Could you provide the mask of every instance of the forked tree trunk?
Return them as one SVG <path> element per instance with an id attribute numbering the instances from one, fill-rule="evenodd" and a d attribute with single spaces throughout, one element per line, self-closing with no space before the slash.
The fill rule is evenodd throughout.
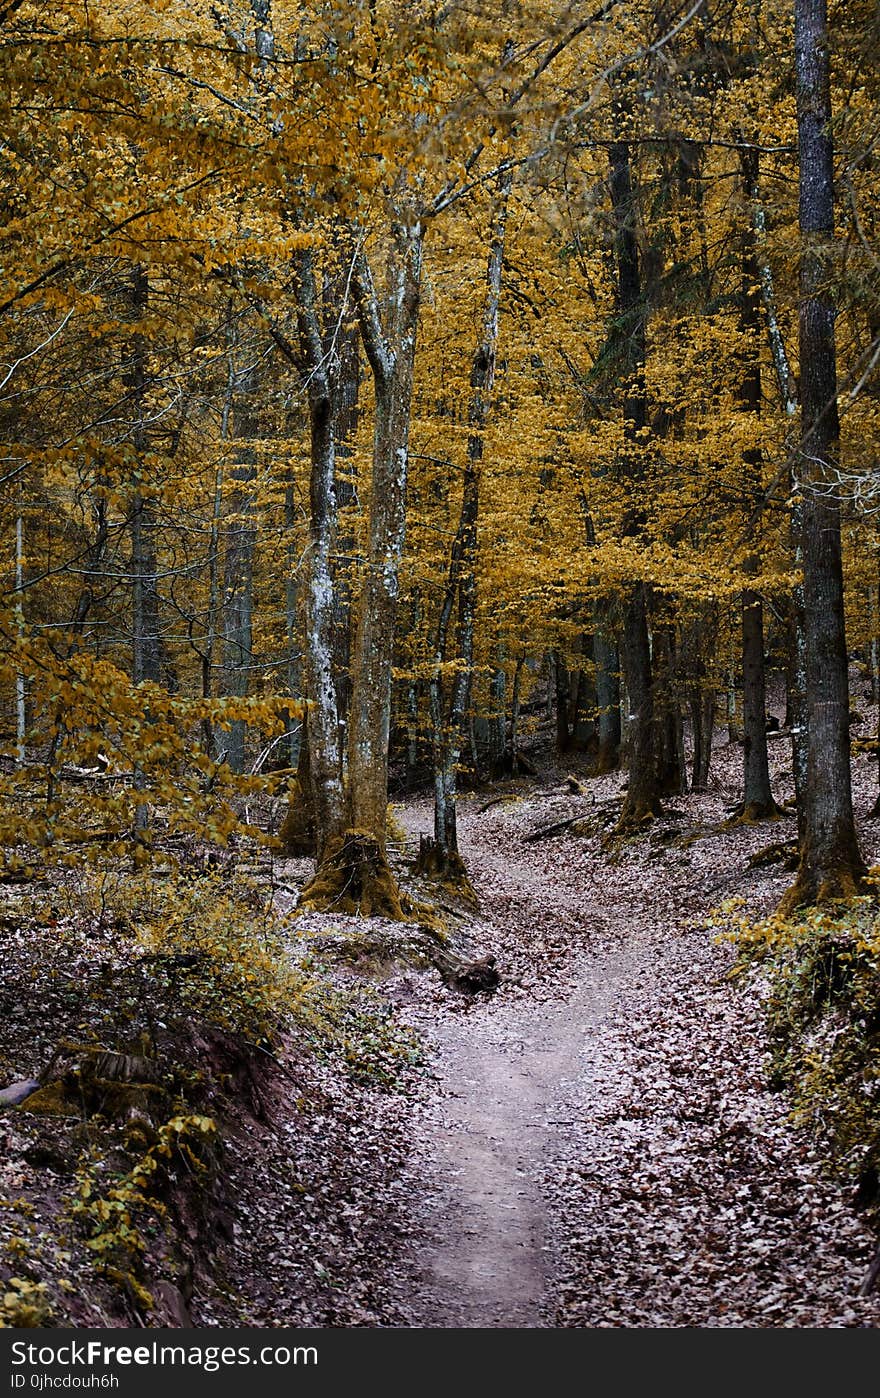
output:
<path id="1" fill-rule="evenodd" d="M 312 411 L 314 444 L 316 430 L 325 434 L 321 451 L 327 466 L 315 472 L 313 444 L 313 533 L 317 516 L 328 519 L 321 538 L 313 538 L 310 602 L 313 618 L 323 617 L 321 646 L 310 636 L 313 659 L 312 684 L 322 687 L 320 742 L 312 740 L 312 767 L 319 837 L 319 866 L 301 898 L 304 906 L 403 919 L 406 907 L 387 862 L 385 853 L 392 676 L 400 565 L 404 542 L 408 451 L 424 225 L 401 199 L 393 225 L 383 308 L 363 249 L 353 252 L 351 279 L 364 346 L 374 378 L 375 404 L 372 474 L 367 549 L 358 604 L 358 619 L 352 654 L 351 694 L 347 737 L 348 779 L 343 790 L 338 731 L 338 709 L 332 665 L 333 584 L 330 569 L 330 538 L 337 519 L 333 481 L 335 466 L 332 387 L 326 383 L 326 425 Z M 314 312 L 311 337 L 318 362 L 327 362 Z"/>
<path id="2" fill-rule="evenodd" d="M 802 794 L 803 839 L 797 880 L 783 901 L 783 909 L 839 897 L 850 897 L 860 888 L 865 872 L 856 836 L 851 793 L 848 665 L 846 652 L 839 503 L 833 493 L 839 434 L 836 389 L 835 315 L 828 288 L 832 270 L 834 222 L 832 124 L 826 0 L 795 0 L 795 32 L 800 185 L 801 293 L 799 324 L 802 424 L 799 474 L 804 591 L 809 602 L 804 617 L 806 680 L 807 779 Z"/>

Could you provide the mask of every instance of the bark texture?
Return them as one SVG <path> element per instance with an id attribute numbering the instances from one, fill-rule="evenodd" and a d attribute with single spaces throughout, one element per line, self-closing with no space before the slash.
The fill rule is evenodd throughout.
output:
<path id="1" fill-rule="evenodd" d="M 803 793 L 801 861 L 796 882 L 783 901 L 786 908 L 855 894 L 866 872 L 856 837 L 851 795 L 848 667 L 845 634 L 839 503 L 831 487 L 838 453 L 839 426 L 836 393 L 835 313 L 829 287 L 832 268 L 834 228 L 832 122 L 826 0 L 796 0 L 795 30 L 799 156 L 799 218 L 801 241 L 801 296 L 799 322 L 802 425 L 799 475 L 804 598 L 805 703 L 807 772 Z"/>

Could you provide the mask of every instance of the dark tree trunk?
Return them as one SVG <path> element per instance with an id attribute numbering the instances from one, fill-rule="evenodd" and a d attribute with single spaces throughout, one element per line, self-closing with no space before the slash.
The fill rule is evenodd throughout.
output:
<path id="1" fill-rule="evenodd" d="M 656 814 L 660 808 L 660 796 L 656 773 L 654 742 L 654 712 L 650 653 L 648 632 L 646 586 L 638 582 L 630 591 L 624 616 L 622 660 L 626 683 L 627 710 L 626 715 L 626 748 L 628 783 L 621 821 L 623 827 L 634 826 Z"/>
<path id="2" fill-rule="evenodd" d="M 780 813 L 770 787 L 767 737 L 763 611 L 761 596 L 747 589 L 743 592 L 742 607 L 743 721 L 744 743 L 744 790 L 741 817 L 746 823 L 774 817 Z"/>
<path id="3" fill-rule="evenodd" d="M 505 760 L 506 702 L 507 675 L 503 663 L 503 647 L 499 645 L 497 649 L 497 664 L 490 679 L 490 714 L 488 720 L 488 762 L 490 779 L 495 779 L 503 773 Z"/>
<path id="4" fill-rule="evenodd" d="M 693 735 L 693 749 L 691 775 L 692 792 L 701 793 L 708 790 L 716 701 L 714 689 L 703 686 L 693 689 L 690 701 Z"/>
<path id="5" fill-rule="evenodd" d="M 780 813 L 771 791 L 766 730 L 766 686 L 762 598 L 747 587 L 742 596 L 743 745 L 743 801 L 738 817 L 747 823 L 776 816 Z M 757 256 L 756 235 L 753 219 L 743 220 L 742 249 L 742 280 L 740 296 L 740 326 L 746 346 L 746 362 L 741 389 L 741 411 L 757 417 L 761 414 L 761 377 L 759 347 L 761 320 L 761 274 Z M 746 449 L 743 457 L 747 498 L 750 508 L 759 508 L 762 484 L 762 456 L 760 450 Z M 741 151 L 744 195 L 750 209 L 757 203 L 758 155 L 755 149 Z M 752 575 L 758 571 L 759 558 L 753 555 L 746 559 L 745 572 Z"/>
<path id="6" fill-rule="evenodd" d="M 629 145 L 624 141 L 615 141 L 610 150 L 610 194 L 614 221 L 618 287 L 618 330 L 624 356 L 626 379 L 623 407 L 625 445 L 621 459 L 621 472 L 631 483 L 641 477 L 641 434 L 646 422 L 644 367 L 646 330 L 636 231 L 636 207 L 631 175 Z M 632 584 L 624 609 L 621 657 L 628 699 L 626 746 L 628 785 L 619 823 L 621 830 L 638 824 L 660 811 L 660 794 L 654 751 L 654 705 L 648 621 L 647 590 L 642 580 Z M 637 537 L 644 529 L 638 510 L 631 511 L 623 530 L 630 537 Z"/>
<path id="7" fill-rule="evenodd" d="M 833 493 L 839 432 L 836 392 L 835 312 L 830 296 L 834 227 L 832 121 L 826 0 L 795 0 L 795 33 L 800 177 L 801 289 L 799 324 L 802 424 L 799 476 L 804 593 L 806 600 L 804 623 L 807 769 L 802 801 L 803 838 L 798 879 L 783 901 L 786 908 L 838 897 L 850 897 L 860 888 L 865 872 L 853 819 L 850 764 L 848 668 L 845 634 L 839 503 Z"/>
<path id="8" fill-rule="evenodd" d="M 657 625 L 653 628 L 655 681 L 655 718 L 657 733 L 655 744 L 655 756 L 658 786 L 661 792 L 668 795 L 678 795 L 686 791 L 686 777 L 681 706 L 678 689 L 676 642 L 675 627 L 667 625 Z"/>
<path id="9" fill-rule="evenodd" d="M 596 628 L 594 632 L 594 653 L 596 665 L 596 693 L 598 713 L 598 745 L 595 768 L 597 775 L 615 770 L 619 762 L 621 738 L 621 727 L 619 658 L 616 644 L 608 631 L 598 605 L 596 611 Z"/>
<path id="10" fill-rule="evenodd" d="M 569 724 L 570 684 L 570 675 L 560 650 L 554 650 L 552 654 L 552 658 L 555 698 L 556 738 L 556 748 L 559 755 L 567 754 L 571 745 L 571 732 Z"/>
<path id="11" fill-rule="evenodd" d="M 468 412 L 469 432 L 459 520 L 454 539 L 435 643 L 435 670 L 431 683 L 431 700 L 434 735 L 434 848 L 440 872 L 472 896 L 457 841 L 457 777 L 462 747 L 466 739 L 473 678 L 477 594 L 476 575 L 480 497 L 485 430 L 495 382 L 502 276 L 507 215 L 512 178 L 508 173 L 500 178 L 489 243 L 481 333 L 472 363 Z M 456 597 L 458 604 L 455 650 L 458 663 L 445 696 L 442 667 L 448 653 L 448 635 Z"/>

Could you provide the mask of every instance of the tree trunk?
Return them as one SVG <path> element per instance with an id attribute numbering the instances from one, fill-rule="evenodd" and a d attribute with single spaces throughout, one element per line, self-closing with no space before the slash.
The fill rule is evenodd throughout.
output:
<path id="1" fill-rule="evenodd" d="M 622 664 L 626 682 L 626 754 L 628 783 L 619 826 L 623 830 L 636 827 L 660 812 L 660 799 L 655 760 L 654 710 L 650 648 L 648 631 L 646 585 L 637 582 L 628 595 L 623 621 Z"/>
<path id="2" fill-rule="evenodd" d="M 835 315 L 828 288 L 832 267 L 834 223 L 832 125 L 826 0 L 795 0 L 795 32 L 800 179 L 801 289 L 799 324 L 802 423 L 800 469 L 801 521 L 804 593 L 808 601 L 804 617 L 806 680 L 807 779 L 803 792 L 803 840 L 797 881 L 783 901 L 784 909 L 856 894 L 865 874 L 854 823 L 851 792 L 848 669 L 845 632 L 839 503 L 833 493 L 839 434 L 836 389 Z"/>
<path id="3" fill-rule="evenodd" d="M 596 667 L 596 689 L 598 713 L 598 746 L 595 768 L 596 775 L 616 770 L 619 762 L 621 738 L 621 718 L 619 660 L 616 644 L 606 627 L 607 623 L 602 615 L 602 608 L 597 604 L 595 611 L 594 652 Z"/>
<path id="4" fill-rule="evenodd" d="M 509 750 L 509 768 L 512 774 L 516 775 L 520 762 L 518 742 L 519 736 L 518 730 L 520 713 L 521 679 L 525 657 L 522 653 L 517 659 L 515 666 L 512 684 Z"/>
<path id="5" fill-rule="evenodd" d="M 610 193 L 614 221 L 618 287 L 618 322 L 627 376 L 623 405 L 625 447 L 621 455 L 621 473 L 632 483 L 641 477 L 642 430 L 647 422 L 644 371 L 646 325 L 638 252 L 635 197 L 631 177 L 629 145 L 618 139 L 610 149 Z M 626 746 L 628 785 L 618 826 L 622 831 L 640 824 L 660 811 L 660 796 L 654 749 L 655 732 L 651 658 L 648 624 L 647 590 L 644 581 L 634 581 L 625 603 L 621 657 L 628 699 Z M 624 524 L 624 534 L 635 538 L 644 530 L 640 512 L 635 507 Z"/>
<path id="6" fill-rule="evenodd" d="M 570 676 L 561 652 L 555 649 L 552 654 L 553 679 L 555 699 L 556 749 L 560 756 L 568 752 L 571 745 L 571 734 L 569 724 L 570 686 Z"/>
<path id="7" fill-rule="evenodd" d="M 435 645 L 435 669 L 431 684 L 434 737 L 435 790 L 434 837 L 437 858 L 445 877 L 460 885 L 469 896 L 473 896 L 457 843 L 457 772 L 466 731 L 472 686 L 477 593 L 476 588 L 477 537 L 485 426 L 495 381 L 502 271 L 511 176 L 507 173 L 500 180 L 490 239 L 480 340 L 472 362 L 468 416 L 469 432 L 459 520 L 452 549 L 446 588 L 442 603 Z M 445 713 L 443 699 L 443 665 L 447 658 L 447 638 L 456 592 L 459 601 L 456 637 L 456 668 L 450 683 Z"/>
<path id="8" fill-rule="evenodd" d="M 771 791 L 766 729 L 766 683 L 764 649 L 763 606 L 760 595 L 747 586 L 742 596 L 743 747 L 743 803 L 736 817 L 748 823 L 780 815 Z M 757 418 L 761 413 L 761 374 L 759 348 L 761 280 L 757 254 L 756 234 L 753 219 L 743 223 L 742 246 L 742 277 L 739 320 L 746 346 L 746 362 L 741 389 L 741 411 Z M 746 496 L 751 508 L 758 508 L 762 489 L 762 456 L 760 450 L 748 449 L 743 454 Z M 757 205 L 758 155 L 754 148 L 740 152 L 744 193 L 750 209 Z M 758 555 L 749 555 L 743 568 L 749 576 L 758 572 Z"/>
<path id="9" fill-rule="evenodd" d="M 23 642 L 25 629 L 23 597 L 24 577 L 24 531 L 20 491 L 16 518 L 15 547 L 15 594 L 14 615 L 16 632 L 19 642 Z M 27 734 L 26 713 L 26 682 L 24 673 L 20 670 L 16 670 L 15 681 L 16 703 L 16 763 L 23 768 L 26 762 L 26 738 Z"/>
<path id="10" fill-rule="evenodd" d="M 657 780 L 660 791 L 668 795 L 678 795 L 686 792 L 686 771 L 684 757 L 683 728 L 677 669 L 676 627 L 667 624 L 654 626 L 655 712 L 657 735 L 655 743 L 655 759 L 657 766 Z"/>
<path id="11" fill-rule="evenodd" d="M 375 418 L 372 484 L 368 546 L 360 597 L 352 669 L 352 690 L 348 740 L 350 820 L 353 829 L 369 833 L 384 852 L 388 786 L 388 764 L 393 658 L 400 563 L 404 544 L 408 448 L 414 366 L 420 299 L 420 281 L 424 225 L 401 210 L 392 230 L 392 248 L 388 272 L 387 329 L 383 329 L 378 302 L 364 255 L 358 255 L 354 277 L 362 334 L 375 382 Z"/>
<path id="12" fill-rule="evenodd" d="M 137 486 L 133 492 L 131 512 L 132 576 L 132 678 L 135 686 L 145 682 L 160 683 L 161 673 L 154 518 L 152 504 L 148 504 Z M 146 451 L 146 401 L 147 347 L 142 333 L 136 331 L 132 339 L 132 439 L 140 472 Z M 131 307 L 133 318 L 140 321 L 146 313 L 149 294 L 148 276 L 142 266 L 136 264 L 132 270 Z M 135 806 L 133 823 L 136 861 L 146 844 L 150 810 L 145 802 L 139 800 Z M 142 768 L 136 762 L 134 770 L 134 789 L 143 791 L 147 783 Z"/>
<path id="13" fill-rule="evenodd" d="M 490 714 L 488 720 L 488 764 L 490 778 L 494 780 L 501 776 L 504 770 L 506 745 L 505 739 L 506 729 L 506 698 L 507 674 L 503 663 L 503 648 L 500 644 L 497 648 L 497 664 L 491 675 L 489 690 L 490 694 Z"/>
<path id="14" fill-rule="evenodd" d="M 800 847 L 804 842 L 803 817 L 807 776 L 807 753 L 805 709 L 806 665 L 804 630 L 804 594 L 802 581 L 794 586 L 788 609 L 789 653 L 786 678 L 786 706 L 785 725 L 791 733 L 792 756 Z M 754 247 L 760 275 L 760 283 L 768 341 L 776 375 L 780 399 L 788 418 L 794 418 L 798 409 L 797 390 L 778 316 L 773 274 L 765 250 L 766 220 L 763 208 L 756 197 L 753 206 L 753 223 L 756 235 Z M 802 568 L 802 526 L 800 501 L 796 496 L 791 513 L 789 530 L 796 568 Z"/>
<path id="15" fill-rule="evenodd" d="M 258 434 L 255 398 L 257 384 L 251 371 L 236 374 L 232 414 L 232 437 L 236 445 L 236 459 L 231 472 L 233 486 L 228 500 L 224 555 L 223 601 L 223 696 L 243 699 L 248 695 L 253 662 L 252 611 L 253 567 L 256 533 L 253 518 L 253 493 L 256 477 L 253 443 Z M 234 718 L 226 738 L 228 764 L 233 772 L 242 773 L 245 763 L 246 723 Z"/>
<path id="16" fill-rule="evenodd" d="M 347 725 L 351 696 L 351 665 L 353 578 L 356 571 L 356 534 L 347 516 L 357 504 L 358 496 L 354 447 L 358 427 L 360 372 L 359 335 L 357 324 L 343 313 L 336 335 L 338 350 L 335 433 L 336 445 L 336 481 L 337 515 L 340 522 L 335 548 L 334 589 L 334 669 L 339 721 L 342 726 Z M 335 277 L 330 289 L 328 310 L 338 319 L 344 299 L 344 286 Z"/>
<path id="17" fill-rule="evenodd" d="M 332 649 L 334 612 L 331 560 L 336 524 L 334 413 L 334 386 L 329 372 L 318 315 L 312 254 L 306 250 L 298 255 L 299 297 L 299 329 L 303 368 L 308 387 L 310 439 L 310 488 L 309 537 L 303 586 L 304 632 L 303 661 L 304 690 L 309 703 L 309 773 L 319 858 L 344 829 L 346 819 Z"/>

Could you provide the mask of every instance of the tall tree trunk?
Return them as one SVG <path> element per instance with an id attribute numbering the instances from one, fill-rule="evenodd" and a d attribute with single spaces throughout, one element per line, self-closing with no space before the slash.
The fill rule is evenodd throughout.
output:
<path id="1" fill-rule="evenodd" d="M 347 825 L 332 648 L 334 613 L 331 562 L 336 525 L 334 410 L 334 388 L 320 327 L 312 253 L 308 249 L 297 255 L 299 287 L 299 333 L 304 375 L 308 390 L 310 439 L 309 536 L 303 588 L 304 633 L 303 656 L 304 690 L 310 707 L 308 720 L 309 778 L 319 860 L 332 841 L 338 838 Z"/>
<path id="2" fill-rule="evenodd" d="M 253 568 L 256 534 L 253 516 L 256 469 L 253 443 L 258 434 L 257 413 L 255 399 L 257 387 L 254 370 L 237 373 L 232 416 L 237 459 L 230 472 L 233 485 L 228 504 L 228 520 L 225 537 L 223 604 L 223 695 L 242 699 L 249 693 L 253 654 L 252 614 Z M 246 725 L 242 719 L 233 719 L 227 738 L 227 760 L 232 771 L 239 773 L 244 770 Z"/>
<path id="3" fill-rule="evenodd" d="M 786 727 L 790 729 L 799 841 L 802 846 L 804 837 L 803 814 L 806 802 L 807 766 L 807 744 L 805 711 L 806 661 L 804 629 L 805 604 L 803 582 L 795 582 L 788 610 L 789 652 L 786 679 Z M 778 316 L 773 273 L 765 250 L 766 218 L 761 202 L 756 197 L 753 207 L 753 222 L 756 236 L 755 245 L 768 341 L 776 375 L 780 399 L 788 418 L 793 419 L 798 411 L 797 389 Z M 802 519 L 800 497 L 795 497 L 790 519 L 790 537 L 796 567 L 802 568 Z"/>
<path id="4" fill-rule="evenodd" d="M 343 792 L 338 748 L 331 745 L 326 730 L 322 735 L 323 768 L 333 794 L 332 811 L 317 809 L 318 829 L 337 832 L 319 841 L 319 865 L 303 896 L 304 905 L 402 919 L 405 907 L 385 855 L 393 662 L 400 565 L 404 542 L 409 429 L 419 308 L 424 227 L 403 193 L 392 224 L 384 306 L 380 301 L 365 253 L 360 248 L 353 254 L 352 281 L 363 343 L 373 373 L 375 400 L 372 474 L 367 549 L 359 598 L 357 626 L 352 655 L 351 695 L 347 739 L 349 780 Z M 329 524 L 313 547 L 313 561 L 321 567 L 311 586 L 313 683 L 322 685 L 322 715 L 327 728 L 331 696 L 334 724 L 339 712 L 332 667 L 333 586 L 329 570 Z M 332 465 L 317 472 L 324 501 L 313 500 L 312 511 L 336 521 Z M 328 385 L 326 462 L 333 458 L 333 401 Z M 315 794 L 327 805 L 318 766 L 318 743 L 312 745 Z M 329 629 L 320 644 L 317 617 L 325 613 Z M 318 355 L 323 356 L 315 312 L 314 338 Z M 333 773 L 326 760 L 333 753 Z"/>
<path id="5" fill-rule="evenodd" d="M 736 817 L 748 823 L 780 815 L 771 791 L 767 740 L 763 605 L 761 595 L 746 586 L 742 598 L 743 745 L 743 803 Z M 761 284 L 754 221 L 751 217 L 743 222 L 740 306 L 740 328 L 745 338 L 747 359 L 741 387 L 741 410 L 758 418 L 761 412 L 761 376 L 759 348 Z M 743 456 L 747 500 L 753 509 L 759 506 L 762 484 L 762 456 L 760 450 L 747 449 Z M 758 206 L 758 152 L 751 148 L 741 152 L 743 187 L 748 209 Z M 753 576 L 759 569 L 758 555 L 750 555 L 745 562 L 745 572 Z"/>
<path id="6" fill-rule="evenodd" d="M 211 699 L 214 691 L 214 672 L 218 625 L 220 616 L 219 550 L 223 497 L 223 465 L 216 469 L 209 541 L 208 568 L 208 605 L 205 635 L 201 656 L 202 698 Z M 227 352 L 227 379 L 220 428 L 220 441 L 225 443 L 229 436 L 235 388 L 235 366 L 232 312 L 230 305 L 228 313 Z M 202 725 L 203 739 L 206 751 L 215 759 L 219 757 L 214 727 L 210 718 L 204 718 Z"/>
<path id="7" fill-rule="evenodd" d="M 477 535 L 485 427 L 495 381 L 502 274 L 511 177 L 508 173 L 500 179 L 490 239 L 480 341 L 472 362 L 468 416 L 469 433 L 459 520 L 455 536 L 435 644 L 435 668 L 431 684 L 434 737 L 435 794 L 433 861 L 437 867 L 429 871 L 455 880 L 471 893 L 457 841 L 457 772 L 466 732 L 472 685 L 477 594 L 476 587 Z M 458 607 L 456 642 L 457 665 L 449 685 L 448 704 L 443 703 L 443 665 L 447 658 L 448 630 L 457 593 Z"/>
<path id="8" fill-rule="evenodd" d="M 388 788 L 388 769 L 393 655 L 400 566 L 404 542 L 409 429 L 419 307 L 424 226 L 416 215 L 401 209 L 392 229 L 392 249 L 389 263 L 385 326 L 365 255 L 358 254 L 353 278 L 364 344 L 373 374 L 375 389 L 375 419 L 369 532 L 352 663 L 352 690 L 348 740 L 351 825 L 354 829 L 368 833 L 384 851 Z"/>
<path id="9" fill-rule="evenodd" d="M 161 671 L 154 517 L 152 503 L 146 500 L 140 488 L 136 487 L 133 493 L 131 510 L 132 576 L 132 678 L 135 685 L 148 681 L 160 683 Z M 146 401 L 147 349 L 143 334 L 138 329 L 132 336 L 132 438 L 139 472 L 146 452 Z M 147 312 L 149 285 L 146 270 L 138 264 L 133 267 L 130 295 L 131 314 L 139 322 Z M 134 812 L 135 854 L 136 861 L 145 845 L 150 811 L 145 802 L 137 801 Z M 136 791 L 144 790 L 146 783 L 142 768 L 136 762 L 134 770 L 134 786 Z"/>
<path id="10" fill-rule="evenodd" d="M 803 797 L 803 840 L 797 881 L 782 902 L 786 909 L 831 898 L 853 896 L 865 875 L 853 818 L 850 763 L 848 666 L 845 635 L 842 560 L 839 504 L 833 493 L 839 432 L 836 392 L 835 312 L 830 296 L 834 228 L 832 122 L 826 0 L 796 0 L 795 17 L 801 254 L 801 294 L 799 324 L 802 420 L 800 478 L 804 594 L 809 600 L 804 619 L 806 678 L 807 777 Z"/>
<path id="11" fill-rule="evenodd" d="M 618 333 L 622 338 L 627 378 L 623 406 L 625 445 L 620 466 L 628 482 L 637 482 L 641 474 L 642 430 L 646 423 L 644 369 L 646 329 L 636 231 L 636 206 L 631 174 L 629 145 L 618 139 L 610 149 L 610 186 L 618 280 Z M 645 582 L 637 580 L 631 587 L 624 606 L 621 656 L 628 700 L 626 746 L 628 784 L 619 823 L 622 830 L 642 823 L 660 810 L 660 795 L 654 749 L 655 727 L 651 656 L 648 625 L 648 602 Z M 627 536 L 636 537 L 643 531 L 639 509 L 632 508 L 623 530 Z"/>
<path id="12" fill-rule="evenodd" d="M 16 515 L 15 550 L 15 597 L 14 612 L 16 632 L 19 641 L 23 643 L 25 628 L 23 597 L 24 579 L 24 529 L 21 496 L 20 490 Z M 26 682 L 24 672 L 17 669 L 15 679 L 16 703 L 16 762 L 21 767 L 25 766 L 27 725 L 26 720 Z"/>
<path id="13" fill-rule="evenodd" d="M 334 588 L 334 669 L 340 725 L 347 725 L 350 708 L 353 580 L 356 569 L 356 533 L 348 518 L 358 499 L 354 449 L 358 427 L 360 374 L 361 370 L 359 329 L 356 321 L 346 309 L 344 287 L 335 276 L 329 289 L 329 303 L 338 321 L 336 336 L 338 356 L 335 429 L 336 447 L 336 492 L 339 523 L 335 549 Z"/>

